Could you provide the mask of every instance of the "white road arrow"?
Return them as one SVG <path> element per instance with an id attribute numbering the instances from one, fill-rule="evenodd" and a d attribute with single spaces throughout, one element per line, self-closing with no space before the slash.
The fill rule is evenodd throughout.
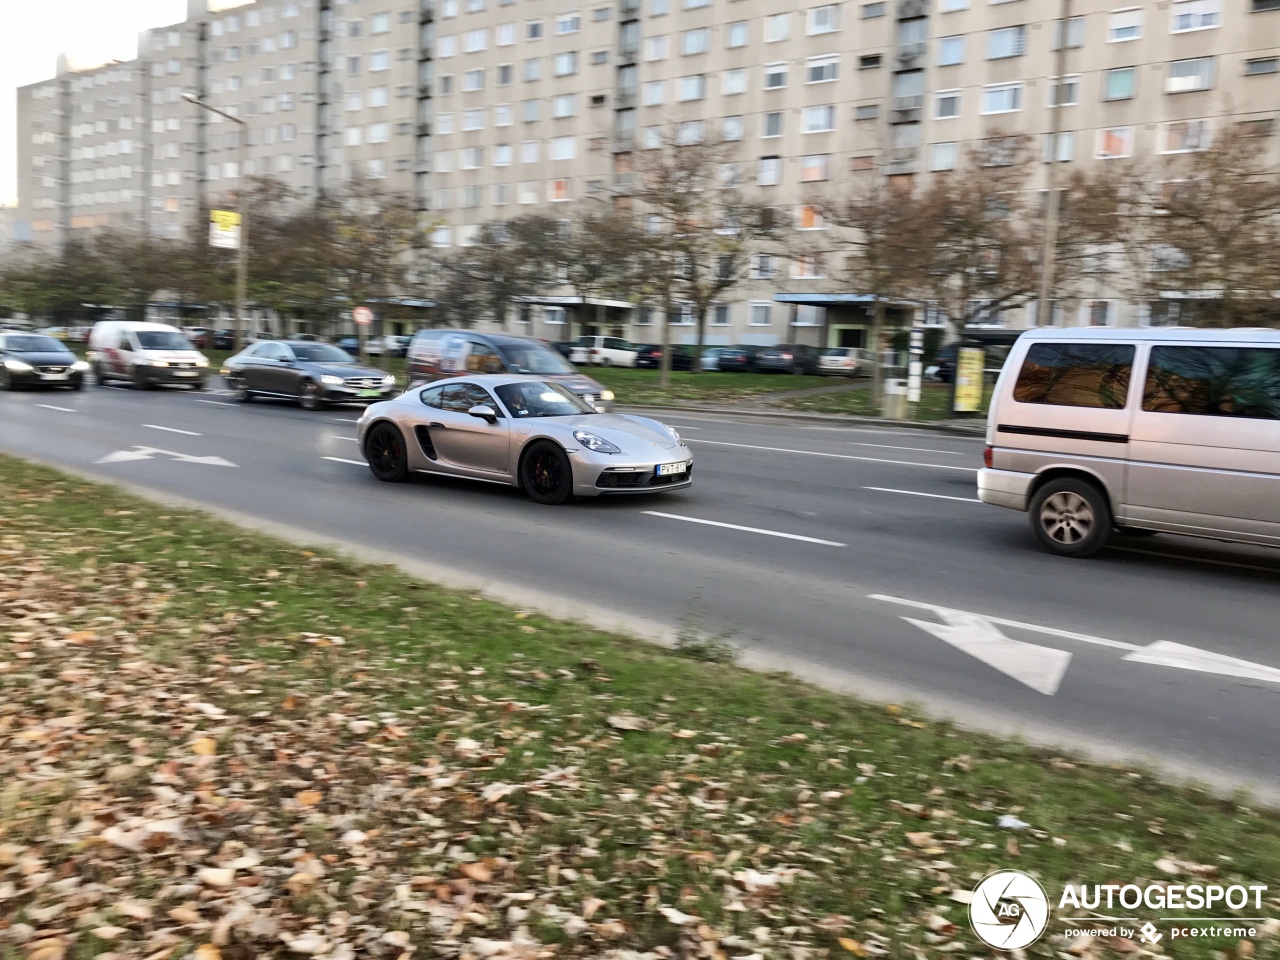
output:
<path id="1" fill-rule="evenodd" d="M 1275 683 L 1280 683 L 1280 669 L 1275 668 L 1169 641 L 1158 641 L 1146 647 L 1127 655 L 1123 659 L 1130 661 Z"/>
<path id="2" fill-rule="evenodd" d="M 234 463 L 223 458 L 215 456 L 200 457 L 144 446 L 136 446 L 129 450 L 121 450 L 113 452 L 98 460 L 95 464 L 104 464 L 131 461 L 153 459 L 160 455 L 176 461 L 228 467 L 237 467 Z"/>
<path id="3" fill-rule="evenodd" d="M 978 615 L 947 609 L 938 609 L 938 613 L 946 622 L 942 624 L 907 617 L 903 619 L 1040 693 L 1050 696 L 1055 695 L 1072 657 L 1069 652 L 1027 643 L 1007 637 L 990 621 Z"/>

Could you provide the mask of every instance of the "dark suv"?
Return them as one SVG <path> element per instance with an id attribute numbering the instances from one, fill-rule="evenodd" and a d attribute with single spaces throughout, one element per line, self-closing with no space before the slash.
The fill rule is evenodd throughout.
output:
<path id="1" fill-rule="evenodd" d="M 406 368 L 409 388 L 439 379 L 470 374 L 525 374 L 558 381 L 598 409 L 605 410 L 614 399 L 614 394 L 596 381 L 582 374 L 549 343 L 536 338 L 505 334 L 490 334 L 467 330 L 425 329 L 416 333 L 408 347 Z"/>
<path id="2" fill-rule="evenodd" d="M 780 372 L 815 375 L 818 373 L 818 364 L 819 352 L 815 347 L 801 344 L 777 344 L 763 349 L 755 356 L 755 369 L 759 372 Z"/>

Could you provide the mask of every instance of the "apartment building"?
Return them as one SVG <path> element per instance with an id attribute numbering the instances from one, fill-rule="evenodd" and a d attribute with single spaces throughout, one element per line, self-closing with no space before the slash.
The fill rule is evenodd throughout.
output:
<path id="1" fill-rule="evenodd" d="M 737 143 L 738 176 L 798 231 L 824 231 L 823 202 L 838 198 L 854 175 L 927 176 L 960 165 L 965 146 L 1000 132 L 1032 136 L 1041 146 L 1040 190 L 1053 157 L 1059 170 L 1134 156 L 1159 158 L 1204 148 L 1224 124 L 1247 122 L 1269 137 L 1280 102 L 1280 0 L 844 0 L 796 4 L 773 0 L 266 0 L 210 12 L 204 0 L 191 0 L 188 20 L 144 35 L 137 62 L 60 75 L 19 91 L 20 230 L 49 243 L 71 230 L 132 223 L 158 236 L 180 236 L 195 224 L 199 209 L 232 191 L 244 174 L 276 175 L 305 202 L 353 177 L 371 177 L 413 197 L 435 248 L 465 247 L 484 223 L 535 211 L 565 218 L 624 192 L 637 155 L 664 137 Z M 868 318 L 836 265 L 811 255 L 783 262 L 761 255 L 744 283 L 708 319 L 713 341 L 862 343 Z M 1125 305 L 1101 287 L 1062 323 L 1146 323 L 1141 305 Z M 513 324 L 558 340 L 565 317 L 562 291 L 549 291 L 544 303 L 513 310 Z M 652 310 L 612 311 L 609 331 L 649 340 Z M 244 170 L 240 169 L 239 128 L 186 102 L 193 94 L 247 121 Z M 1017 309 L 992 319 L 1011 328 L 1034 322 L 1034 311 Z"/>

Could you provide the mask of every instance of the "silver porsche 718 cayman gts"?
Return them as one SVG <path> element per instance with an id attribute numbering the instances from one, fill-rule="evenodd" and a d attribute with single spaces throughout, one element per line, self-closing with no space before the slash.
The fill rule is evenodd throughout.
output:
<path id="1" fill-rule="evenodd" d="M 519 486 L 536 502 L 556 505 L 577 496 L 653 493 L 691 487 L 692 455 L 675 430 L 651 418 L 601 412 L 559 383 L 527 376 L 460 376 L 413 389 L 394 399 L 369 405 L 359 420 L 359 445 L 375 477 L 387 482 L 403 481 L 413 472 L 447 475 Z"/>

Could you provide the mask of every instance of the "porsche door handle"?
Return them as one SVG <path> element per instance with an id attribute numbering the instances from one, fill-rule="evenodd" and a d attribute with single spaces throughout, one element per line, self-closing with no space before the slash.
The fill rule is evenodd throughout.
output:
<path id="1" fill-rule="evenodd" d="M 433 429 L 445 429 L 446 425 L 442 423 L 438 422 L 430 422 L 429 427 Z"/>

